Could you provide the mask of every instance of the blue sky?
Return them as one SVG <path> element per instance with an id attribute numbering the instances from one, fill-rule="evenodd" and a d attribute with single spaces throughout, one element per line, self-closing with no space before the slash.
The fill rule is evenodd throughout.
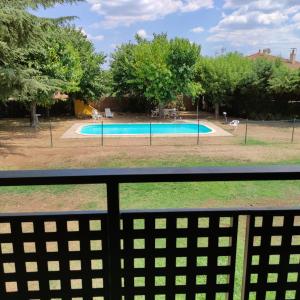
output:
<path id="1" fill-rule="evenodd" d="M 59 5 L 47 10 L 39 9 L 36 14 L 47 17 L 74 16 L 79 17 L 74 22 L 77 27 L 82 29 L 94 44 L 97 50 L 109 55 L 117 45 L 134 39 L 134 35 L 138 32 L 141 36 L 151 39 L 152 33 L 167 32 L 170 38 L 176 36 L 185 37 L 202 46 L 202 54 L 207 55 L 214 55 L 222 51 L 237 51 L 247 54 L 252 54 L 263 48 L 271 48 L 273 54 L 289 57 L 290 48 L 296 47 L 300 49 L 300 0 L 88 0 L 71 5 Z"/>

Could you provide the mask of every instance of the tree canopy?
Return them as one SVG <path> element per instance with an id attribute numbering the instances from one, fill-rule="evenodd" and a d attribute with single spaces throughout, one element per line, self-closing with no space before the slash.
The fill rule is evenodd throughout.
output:
<path id="1" fill-rule="evenodd" d="M 194 77 L 194 70 L 197 60 L 200 56 L 200 47 L 186 39 L 177 38 L 169 40 L 166 34 L 154 34 L 153 40 L 149 41 L 136 36 L 136 44 L 131 43 L 123 44 L 113 53 L 112 57 L 111 68 L 113 80 L 113 87 L 116 94 L 121 95 L 131 95 L 145 98 L 150 103 L 154 105 L 164 105 L 173 100 L 180 94 L 190 95 L 194 97 L 201 91 L 201 85 L 193 81 Z"/>
<path id="2" fill-rule="evenodd" d="M 103 71 L 101 67 L 105 60 L 105 56 L 101 53 L 96 53 L 93 45 L 81 31 L 68 25 L 67 21 L 73 18 L 46 19 L 38 17 L 28 12 L 27 8 L 49 7 L 59 3 L 72 3 L 78 1 L 72 0 L 56 0 L 24 1 L 12 0 L 6 1 L 0 0 L 0 96 L 2 100 L 14 98 L 27 103 L 31 109 L 32 119 L 35 114 L 36 105 L 48 105 L 53 104 L 53 94 L 57 91 L 61 91 L 75 97 L 80 96 L 84 99 L 92 100 L 100 97 L 104 90 L 102 81 Z"/>
<path id="3" fill-rule="evenodd" d="M 165 34 L 154 34 L 153 39 L 149 40 L 136 36 L 135 41 L 122 44 L 111 55 L 110 70 L 102 70 L 106 58 L 103 53 L 97 53 L 93 45 L 81 30 L 71 26 L 69 22 L 74 17 L 66 17 L 55 19 L 39 18 L 31 12 L 40 7 L 47 8 L 60 3 L 75 3 L 83 0 L 0 0 L 0 101 L 15 99 L 22 102 L 29 107 L 33 118 L 37 105 L 49 106 L 54 103 L 53 95 L 57 90 L 68 94 L 71 99 L 79 98 L 86 101 L 99 99 L 101 95 L 110 92 L 118 96 L 128 96 L 143 100 L 150 106 L 163 107 L 183 95 L 196 99 L 203 94 L 210 109 L 215 110 L 216 118 L 222 109 L 228 110 L 231 114 L 254 118 L 272 117 L 276 114 L 285 115 L 295 114 L 291 104 L 299 102 L 300 90 L 300 70 L 289 69 L 280 59 L 272 61 L 263 58 L 252 61 L 235 52 L 215 57 L 201 57 L 201 46 L 191 42 L 187 39 L 176 37 L 171 39 Z"/>
<path id="4" fill-rule="evenodd" d="M 230 53 L 226 55 L 213 58 L 202 57 L 202 58 L 198 60 L 197 66 L 196 77 L 197 81 L 202 84 L 204 89 L 207 101 L 211 102 L 215 109 L 216 118 L 219 114 L 219 108 L 221 104 L 225 104 L 230 96 L 232 96 L 242 77 L 250 71 L 250 61 L 247 60 L 239 54 L 235 53 Z"/>
<path id="5" fill-rule="evenodd" d="M 220 106 L 226 111 L 230 110 L 231 114 L 252 118 L 264 118 L 275 117 L 276 114 L 282 116 L 290 114 L 289 107 L 290 102 L 296 100 L 299 95 L 300 89 L 299 81 L 300 79 L 300 71 L 291 69 L 284 65 L 280 59 L 273 61 L 263 58 L 252 61 L 245 57 L 237 53 L 230 53 L 225 55 L 214 57 L 201 57 L 198 61 L 196 69 L 196 79 L 204 88 L 207 103 L 214 108 L 216 117 L 219 115 Z"/>

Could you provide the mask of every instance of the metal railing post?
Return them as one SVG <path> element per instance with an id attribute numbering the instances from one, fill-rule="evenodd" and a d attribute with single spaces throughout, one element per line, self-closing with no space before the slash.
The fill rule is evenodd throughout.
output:
<path id="1" fill-rule="evenodd" d="M 108 271 L 109 283 L 109 295 L 108 299 L 111 300 L 121 299 L 121 254 L 120 243 L 121 239 L 120 234 L 120 212 L 119 189 L 119 183 L 115 181 L 107 182 L 107 197 L 108 225 L 107 229 L 108 251 L 108 261 L 109 267 Z"/>
<path id="2" fill-rule="evenodd" d="M 295 127 L 296 120 L 294 117 L 293 122 L 293 127 L 292 134 L 291 143 L 295 142 L 294 141 L 294 139 Z"/>

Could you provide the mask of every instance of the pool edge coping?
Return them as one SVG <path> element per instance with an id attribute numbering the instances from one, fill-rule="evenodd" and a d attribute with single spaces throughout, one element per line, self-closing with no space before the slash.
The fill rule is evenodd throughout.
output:
<path id="1" fill-rule="evenodd" d="M 74 124 L 66 131 L 63 134 L 60 138 L 65 139 L 79 139 L 98 138 L 102 136 L 101 134 L 83 134 L 78 132 L 83 126 L 92 125 L 100 125 L 103 123 L 78 123 Z M 200 120 L 200 124 L 204 125 L 209 128 L 212 132 L 200 134 L 200 137 L 232 137 L 232 134 L 221 127 L 209 121 L 205 120 Z M 116 134 L 105 134 L 104 137 L 111 138 L 123 137 L 140 138 L 149 138 L 150 134 L 122 134 L 124 135 Z M 152 137 L 168 137 L 172 138 L 177 137 L 194 137 L 198 136 L 198 133 L 191 133 L 189 134 L 185 133 L 183 134 L 152 134 Z M 180 120 L 181 122 L 186 123 L 190 123 L 197 124 L 198 122 L 194 120 Z M 146 122 L 130 122 L 137 124 L 151 124 Z M 105 123 L 108 124 L 128 124 L 123 122 L 124 123 Z M 166 122 L 155 122 L 153 123 L 166 124 Z M 169 124 L 174 124 L 173 122 Z"/>
<path id="2" fill-rule="evenodd" d="M 151 135 L 154 137 L 175 137 L 180 136 L 178 137 L 191 136 L 198 136 L 198 133 L 176 133 L 160 134 L 156 133 L 156 134 L 152 133 Z M 87 124 L 81 124 L 81 126 L 78 126 L 77 131 L 76 129 L 75 133 L 82 136 L 91 137 L 100 137 L 103 135 L 101 134 L 90 134 L 82 133 L 80 132 L 83 127 L 88 126 L 98 125 L 102 125 L 102 123 L 91 123 Z M 150 131 L 149 134 L 104 134 L 105 137 L 148 137 L 150 136 Z M 212 131 L 205 133 L 200 133 L 200 135 L 207 135 L 211 134 L 216 133 L 216 130 L 213 128 L 200 122 L 199 125 L 203 125 Z M 133 122 L 131 123 L 104 123 L 104 125 L 127 124 L 151 124 L 147 122 Z M 183 123 L 179 123 L 157 122 L 153 122 L 152 125 L 155 124 L 181 124 Z M 198 122 L 188 122 L 184 120 L 180 122 L 187 123 L 198 124 Z"/>

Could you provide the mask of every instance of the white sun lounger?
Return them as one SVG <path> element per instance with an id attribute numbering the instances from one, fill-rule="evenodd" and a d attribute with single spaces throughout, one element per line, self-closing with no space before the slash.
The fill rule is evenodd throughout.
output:
<path id="1" fill-rule="evenodd" d="M 110 108 L 105 108 L 105 117 L 108 118 L 113 118 L 114 114 L 111 112 Z"/>

